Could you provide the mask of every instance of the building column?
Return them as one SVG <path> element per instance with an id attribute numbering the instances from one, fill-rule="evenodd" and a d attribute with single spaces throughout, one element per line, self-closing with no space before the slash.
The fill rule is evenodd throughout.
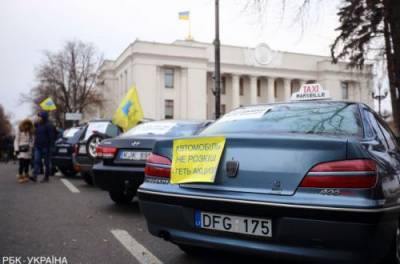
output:
<path id="1" fill-rule="evenodd" d="M 285 78 L 284 81 L 284 101 L 289 101 L 291 97 L 291 80 Z"/>
<path id="2" fill-rule="evenodd" d="M 240 106 L 239 86 L 239 75 L 232 75 L 232 109 L 234 109 Z"/>
<path id="3" fill-rule="evenodd" d="M 275 78 L 268 77 L 267 90 L 267 101 L 268 103 L 272 103 L 275 102 Z"/>
<path id="4" fill-rule="evenodd" d="M 253 105 L 257 104 L 257 76 L 250 76 L 250 104 Z"/>

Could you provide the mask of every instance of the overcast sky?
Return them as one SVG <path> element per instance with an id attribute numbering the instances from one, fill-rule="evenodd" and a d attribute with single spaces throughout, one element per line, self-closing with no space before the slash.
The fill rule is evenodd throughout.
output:
<path id="1" fill-rule="evenodd" d="M 214 37 L 214 0 L 148 0 L 144 1 L 134 0 L 0 0 L 0 104 L 4 105 L 7 111 L 12 113 L 14 120 L 21 119 L 30 113 L 30 104 L 20 105 L 20 93 L 27 93 L 35 83 L 34 74 L 35 66 L 40 63 L 44 50 L 56 51 L 62 47 L 65 41 L 75 39 L 94 43 L 106 59 L 114 59 L 135 39 L 170 43 L 177 39 L 184 39 L 187 34 L 187 24 L 183 21 L 178 20 L 178 11 L 191 11 L 192 33 L 195 40 L 212 42 Z M 282 11 L 281 0 L 269 0 L 268 13 L 261 18 L 250 12 L 243 12 L 245 0 L 220 0 L 221 16 L 221 43 L 253 47 L 262 42 L 266 43 L 273 49 L 314 54 L 329 55 L 329 47 L 336 34 L 334 30 L 338 24 L 336 13 L 340 0 L 326 0 L 310 9 L 303 32 L 299 23 L 292 24 L 297 5 L 301 0 L 286 1 L 285 17 L 281 17 Z"/>

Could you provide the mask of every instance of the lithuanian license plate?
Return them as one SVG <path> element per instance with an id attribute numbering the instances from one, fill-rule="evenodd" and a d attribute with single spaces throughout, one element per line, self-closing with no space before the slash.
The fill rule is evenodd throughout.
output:
<path id="1" fill-rule="evenodd" d="M 67 153 L 68 152 L 67 148 L 59 148 L 58 151 L 60 153 Z"/>
<path id="2" fill-rule="evenodd" d="M 121 151 L 120 154 L 119 158 L 122 160 L 139 161 L 143 161 L 147 160 L 147 159 L 150 154 L 150 152 L 130 151 Z"/>
<path id="3" fill-rule="evenodd" d="M 272 222 L 270 219 L 266 219 L 249 217 L 236 216 L 232 215 L 218 214 L 206 212 L 195 210 L 195 226 L 199 228 L 238 233 L 257 236 L 272 237 Z"/>

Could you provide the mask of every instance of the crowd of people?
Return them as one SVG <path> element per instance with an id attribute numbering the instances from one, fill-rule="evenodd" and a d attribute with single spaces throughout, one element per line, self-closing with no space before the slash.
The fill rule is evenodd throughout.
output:
<path id="1" fill-rule="evenodd" d="M 29 119 L 23 120 L 19 125 L 15 137 L 13 147 L 15 156 L 18 160 L 19 165 L 18 169 L 17 180 L 20 183 L 24 183 L 30 181 L 37 182 L 38 176 L 43 173 L 44 175 L 40 182 L 48 182 L 53 170 L 51 164 L 51 152 L 58 134 L 56 128 L 49 119 L 48 112 L 43 111 L 38 113 L 33 122 Z"/>

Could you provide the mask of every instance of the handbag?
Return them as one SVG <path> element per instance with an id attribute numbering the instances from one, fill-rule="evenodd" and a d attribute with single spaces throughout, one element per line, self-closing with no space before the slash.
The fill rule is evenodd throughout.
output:
<path id="1" fill-rule="evenodd" d="M 29 145 L 20 145 L 19 148 L 19 152 L 28 152 L 30 147 Z"/>

